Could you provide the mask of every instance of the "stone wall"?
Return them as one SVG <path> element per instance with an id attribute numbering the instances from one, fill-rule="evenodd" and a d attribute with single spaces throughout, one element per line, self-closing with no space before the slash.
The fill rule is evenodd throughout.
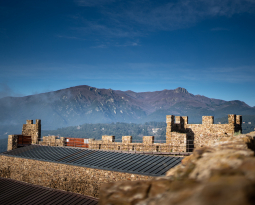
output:
<path id="1" fill-rule="evenodd" d="M 187 146 L 187 149 L 190 149 L 190 147 L 202 147 L 213 143 L 219 140 L 225 136 L 233 136 L 237 132 L 242 133 L 242 116 L 238 115 L 230 114 L 228 117 L 229 124 L 214 124 L 214 116 L 202 116 L 202 124 L 188 124 L 188 116 L 181 116 L 167 115 L 166 118 L 167 125 L 166 134 L 166 143 L 175 146 L 173 147 L 178 147 L 186 144 L 180 139 L 184 139 L 186 134 L 186 142 L 188 142 L 189 146 Z"/>
<path id="2" fill-rule="evenodd" d="M 22 135 L 27 136 L 31 136 L 32 142 L 32 144 L 38 144 L 39 142 L 40 137 L 41 139 L 41 120 L 37 119 L 36 122 L 36 124 L 33 124 L 33 120 L 28 120 L 27 119 L 26 124 L 23 124 L 22 133 Z"/>
<path id="3" fill-rule="evenodd" d="M 167 115 L 166 118 L 167 127 L 166 130 L 166 143 L 154 143 L 154 136 L 143 136 L 143 143 L 132 143 L 132 136 L 122 136 L 122 143 L 118 142 L 115 142 L 115 136 L 111 136 L 103 135 L 101 140 L 96 140 L 90 139 L 88 145 L 90 149 L 116 150 L 125 151 L 150 152 L 190 152 L 196 147 L 201 147 L 212 144 L 216 142 L 225 136 L 233 136 L 237 132 L 242 133 L 242 116 L 238 115 L 230 114 L 228 117 L 229 124 L 214 124 L 214 116 L 202 116 L 202 124 L 188 124 L 188 116 L 181 116 Z M 63 136 L 58 139 L 56 136 L 43 137 L 43 141 L 38 141 L 41 135 L 41 121 L 37 119 L 34 125 L 32 120 L 27 120 L 27 124 L 23 125 L 22 135 L 28 135 L 32 137 L 32 143 L 36 144 L 52 146 L 66 146 L 66 140 Z M 11 147 L 13 143 L 10 140 L 10 147 Z"/>
<path id="4" fill-rule="evenodd" d="M 103 170 L 88 168 L 57 163 L 34 160 L 0 155 L 0 177 L 9 178 L 30 183 L 44 186 L 57 189 L 78 193 L 95 197 L 99 197 L 99 190 L 102 184 L 109 182 L 123 181 L 127 181 L 146 180 L 154 178 L 149 176 L 134 174 L 118 172 Z"/>
<path id="5" fill-rule="evenodd" d="M 8 140 L 7 151 L 11 150 L 19 148 L 18 147 L 18 135 L 8 135 Z"/>
<path id="6" fill-rule="evenodd" d="M 52 136 L 43 136 L 43 140 L 41 141 L 39 141 L 39 145 L 54 146 L 65 146 L 66 139 L 64 137 Z"/>
<path id="7" fill-rule="evenodd" d="M 153 153 L 162 152 L 186 152 L 186 142 L 184 139 L 180 139 L 184 142 L 177 147 L 172 146 L 171 144 L 161 143 L 154 143 L 154 136 L 144 136 L 143 139 L 143 143 L 132 143 L 132 136 L 122 136 L 122 142 L 116 142 L 114 141 L 115 137 L 113 136 L 102 136 L 102 140 L 99 140 L 89 139 L 89 148 L 92 149 L 113 150 L 125 151 L 130 152 L 155 152 Z"/>
<path id="8" fill-rule="evenodd" d="M 101 187 L 99 204 L 103 205 L 106 204 L 116 205 L 120 204 L 131 205 L 194 205 L 243 205 L 253 205 L 255 200 L 255 161 L 254 152 L 248 148 L 255 149 L 255 132 L 244 135 L 231 136 L 225 136 L 209 147 L 196 148 L 193 152 L 193 154 L 183 159 L 181 163 L 167 172 L 167 176 L 159 177 L 146 181 L 124 182 L 118 182 L 105 184 Z"/>

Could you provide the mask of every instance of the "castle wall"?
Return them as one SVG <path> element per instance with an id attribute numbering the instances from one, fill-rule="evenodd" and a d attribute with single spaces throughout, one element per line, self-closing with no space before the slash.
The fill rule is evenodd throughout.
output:
<path id="1" fill-rule="evenodd" d="M 200 147 L 212 144 L 213 143 L 225 136 L 233 136 L 235 132 L 242 132 L 242 115 L 229 114 L 228 117 L 228 124 L 214 124 L 214 116 L 202 116 L 202 124 L 188 124 L 188 116 L 182 116 L 166 115 L 166 121 L 167 125 L 166 130 L 166 143 L 154 143 L 154 136 L 143 136 L 143 143 L 132 143 L 132 136 L 122 136 L 122 143 L 118 142 L 115 142 L 115 136 L 108 136 L 106 135 L 102 136 L 102 140 L 97 140 L 89 139 L 88 147 L 91 149 L 116 150 L 125 151 L 150 152 L 191 152 L 194 147 Z M 63 137 L 58 138 L 55 136 L 44 136 L 42 141 L 38 141 L 41 135 L 41 121 L 37 119 L 34 125 L 32 120 L 27 120 L 27 124 L 23 125 L 22 135 L 27 135 L 32 137 L 32 144 L 36 144 L 52 146 L 66 146 L 66 139 Z M 8 141 L 8 150 L 14 149 L 18 146 L 15 145 L 15 135 L 12 135 Z"/>
<path id="2" fill-rule="evenodd" d="M 122 142 L 115 142 L 112 140 L 115 136 L 102 136 L 102 140 L 99 140 L 89 139 L 89 148 L 92 149 L 113 150 L 125 151 L 130 152 L 134 151 L 137 152 L 185 152 L 186 148 L 186 144 L 182 144 L 183 147 L 178 149 L 177 147 L 173 147 L 172 145 L 164 143 L 154 143 L 154 136 L 144 136 L 143 139 L 143 143 L 132 143 L 132 136 L 122 136 Z"/>
<path id="3" fill-rule="evenodd" d="M 15 180 L 27 182 L 33 184 L 40 185 L 52 188 L 78 193 L 95 197 L 99 197 L 99 190 L 102 184 L 110 182 L 123 181 L 127 181 L 146 180 L 154 178 L 154 177 L 142 175 L 126 173 L 103 170 L 89 168 L 69 165 L 57 163 L 34 160 L 0 155 L 0 177 L 10 178 Z"/>
<path id="4" fill-rule="evenodd" d="M 8 140 L 7 151 L 11 150 L 19 148 L 18 147 L 18 135 L 8 135 Z"/>
<path id="5" fill-rule="evenodd" d="M 43 141 L 39 141 L 39 145 L 54 146 L 65 146 L 65 140 L 67 140 L 63 137 L 58 138 L 57 136 L 43 136 Z"/>
<path id="6" fill-rule="evenodd" d="M 170 115 L 166 116 L 167 127 L 166 134 L 166 143 L 171 144 L 177 147 L 183 144 L 181 139 L 186 137 L 186 141 L 193 144 L 195 148 L 211 144 L 225 136 L 233 136 L 235 132 L 242 132 L 242 116 L 236 115 L 230 114 L 232 115 L 228 115 L 228 119 L 229 123 L 227 124 L 214 124 L 214 116 L 202 116 L 202 124 L 188 124 L 188 116 L 176 116 Z"/>
<path id="7" fill-rule="evenodd" d="M 183 150 L 186 150 L 186 146 L 181 148 L 180 147 L 178 148 L 173 146 L 169 144 L 163 143 L 143 144 L 145 143 L 125 143 L 121 142 L 105 143 L 101 140 L 94 140 L 89 142 L 89 148 L 92 149 L 111 150 L 115 150 L 131 152 L 176 152 L 186 152 Z"/>

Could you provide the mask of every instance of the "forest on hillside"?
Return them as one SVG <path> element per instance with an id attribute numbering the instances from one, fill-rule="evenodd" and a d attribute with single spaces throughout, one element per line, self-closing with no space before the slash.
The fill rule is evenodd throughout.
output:
<path id="1" fill-rule="evenodd" d="M 103 135 L 114 135 L 116 140 L 121 140 L 123 136 L 132 136 L 134 141 L 142 141 L 142 136 L 154 136 L 156 140 L 165 140 L 166 130 L 166 122 L 148 122 L 144 124 L 126 123 L 122 123 L 118 122 L 116 123 L 104 124 L 100 123 L 94 124 L 85 124 L 77 126 L 73 126 L 64 128 L 60 128 L 56 130 L 42 130 L 42 136 L 55 135 L 65 137 L 84 138 L 88 138 L 101 139 Z"/>
<path id="2" fill-rule="evenodd" d="M 156 141 L 159 140 L 164 141 L 166 138 L 166 122 L 147 122 L 143 124 L 128 123 L 124 123 L 116 122 L 118 123 L 102 124 L 104 123 L 90 124 L 85 124 L 77 126 L 73 126 L 62 128 L 55 130 L 42 130 L 42 136 L 53 135 L 66 137 L 81 138 L 88 138 L 101 139 L 102 135 L 114 135 L 116 140 L 121 140 L 122 136 L 132 136 L 134 141 L 142 141 L 142 136 L 154 136 Z M 252 114 L 252 116 L 245 115 L 243 118 L 243 122 L 242 126 L 244 134 L 255 130 L 255 118 Z M 228 123 L 227 117 L 215 119 L 215 124 L 219 123 L 224 124 Z"/>

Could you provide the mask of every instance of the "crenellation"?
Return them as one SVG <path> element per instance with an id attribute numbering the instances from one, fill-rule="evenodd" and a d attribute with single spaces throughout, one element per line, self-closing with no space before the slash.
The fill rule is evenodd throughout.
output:
<path id="1" fill-rule="evenodd" d="M 33 124 L 33 120 L 26 120 L 26 124 L 28 125 L 29 124 Z"/>
<path id="2" fill-rule="evenodd" d="M 208 125 L 213 124 L 214 124 L 214 116 L 202 116 L 202 124 Z"/>
<path id="3" fill-rule="evenodd" d="M 115 136 L 102 135 L 102 140 L 89 139 L 86 143 L 86 147 L 92 149 L 114 150 L 127 151 L 152 152 L 188 152 L 192 151 L 194 147 L 201 147 L 216 141 L 225 136 L 233 136 L 237 132 L 242 133 L 242 115 L 229 114 L 228 117 L 229 124 L 214 124 L 214 116 L 202 116 L 202 124 L 188 124 L 188 116 L 182 116 L 166 115 L 166 121 L 167 125 L 166 130 L 166 143 L 154 143 L 154 136 L 143 136 L 143 143 L 132 143 L 132 136 L 122 136 L 122 142 L 115 142 Z M 36 120 L 36 124 L 33 124 L 33 120 L 27 120 L 27 124 L 23 124 L 22 135 L 32 137 L 32 144 L 37 144 L 49 146 L 67 146 L 67 139 L 63 137 L 51 136 L 44 136 L 42 141 L 38 141 L 41 135 L 41 120 Z M 15 143 L 15 137 L 10 136 L 8 142 L 8 149 L 14 149 L 18 146 Z"/>
<path id="4" fill-rule="evenodd" d="M 143 136 L 143 143 L 146 144 L 153 144 L 154 142 L 154 136 Z"/>
<path id="5" fill-rule="evenodd" d="M 66 138 L 64 137 L 60 137 L 60 138 L 57 136 L 43 136 L 42 141 L 39 141 L 39 145 L 52 146 L 65 146 L 66 142 Z"/>
<path id="6" fill-rule="evenodd" d="M 132 143 L 132 136 L 122 136 L 122 143 L 126 144 L 127 143 Z"/>
<path id="7" fill-rule="evenodd" d="M 8 140 L 7 151 L 11 150 L 19 148 L 18 147 L 18 135 L 8 135 Z"/>
<path id="8" fill-rule="evenodd" d="M 41 139 L 41 120 L 37 119 L 36 122 L 36 124 L 33 124 L 33 120 L 28 120 L 27 119 L 26 124 L 23 124 L 22 133 L 23 136 L 31 136 L 32 142 L 32 144 L 38 144 L 39 142 L 40 137 Z"/>
<path id="9" fill-rule="evenodd" d="M 238 125 L 242 125 L 242 115 L 236 115 L 236 124 Z"/>
<path id="10" fill-rule="evenodd" d="M 236 115 L 234 114 L 229 114 L 228 117 L 228 123 L 231 124 L 236 124 Z"/>
<path id="11" fill-rule="evenodd" d="M 174 119 L 174 116 L 172 115 L 167 116 L 166 144 L 170 144 L 174 147 L 180 147 L 180 150 L 182 150 L 182 147 L 186 145 L 179 140 L 180 136 L 176 133 L 186 133 L 186 139 L 190 148 L 190 146 L 199 147 L 204 146 L 213 142 L 225 136 L 232 136 L 236 132 L 242 132 L 242 116 L 238 115 L 230 114 L 228 117 L 229 124 L 214 124 L 214 116 L 202 116 L 202 124 L 188 124 L 188 116 L 176 116 L 175 119 L 175 123 L 172 123 Z M 191 150 L 188 147 L 187 150 Z M 171 118 L 171 120 L 168 119 Z"/>
<path id="12" fill-rule="evenodd" d="M 111 143 L 109 142 L 115 142 L 115 136 L 109 136 L 106 135 L 102 136 L 102 140 L 105 144 L 105 142 Z"/>
<path id="13" fill-rule="evenodd" d="M 188 123 L 188 116 L 182 116 L 183 121 L 184 125 L 184 128 Z"/>

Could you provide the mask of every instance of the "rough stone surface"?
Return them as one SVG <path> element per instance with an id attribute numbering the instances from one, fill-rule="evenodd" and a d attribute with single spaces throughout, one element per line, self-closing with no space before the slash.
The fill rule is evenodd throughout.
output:
<path id="1" fill-rule="evenodd" d="M 168 171 L 167 176 L 155 178 L 151 180 L 143 182 L 139 181 L 133 182 L 122 182 L 107 184 L 101 187 L 100 196 L 100 204 L 122 204 L 129 205 L 133 204 L 144 205 L 193 205 L 249 205 L 254 204 L 255 198 L 255 161 L 254 152 L 249 148 L 254 148 L 254 138 L 255 132 L 244 135 L 240 135 L 229 137 L 224 137 L 210 146 L 198 148 L 193 151 L 193 154 L 183 159 L 181 164 Z"/>
<path id="2" fill-rule="evenodd" d="M 242 133 L 242 115 L 229 114 L 228 117 L 228 124 L 214 124 L 214 116 L 202 116 L 202 124 L 188 124 L 188 116 L 181 116 L 167 115 L 166 118 L 167 125 L 166 134 L 166 143 L 171 145 L 175 151 L 184 151 L 182 150 L 188 151 L 193 150 L 194 146 L 196 148 L 206 146 L 213 144 L 218 141 L 222 138 L 228 136 L 233 136 L 237 132 Z"/>
<path id="3" fill-rule="evenodd" d="M 27 119 L 26 124 L 23 124 L 22 133 L 22 135 L 27 136 L 31 136 L 32 142 L 32 144 L 38 144 L 39 140 L 41 137 L 41 120 L 37 119 L 36 122 L 36 124 L 33 124 L 33 120 L 28 120 Z"/>
<path id="4" fill-rule="evenodd" d="M 33 184 L 40 185 L 52 188 L 78 193 L 95 197 L 99 197 L 99 190 L 101 186 L 105 183 L 109 182 L 124 181 L 128 181 L 145 180 L 152 179 L 153 177 L 142 175 L 111 171 L 82 167 L 50 162 L 41 161 L 29 159 L 20 158 L 1 155 L 0 158 L 0 177 L 10 178 L 15 180 L 27 182 Z"/>
<path id="5" fill-rule="evenodd" d="M 238 115 L 230 114 L 228 117 L 229 124 L 214 124 L 214 116 L 202 116 L 202 124 L 188 124 L 188 116 L 181 116 L 167 115 L 166 118 L 167 125 L 166 132 L 166 143 L 154 143 L 154 136 L 143 136 L 143 143 L 132 143 L 132 136 L 122 136 L 122 143 L 114 141 L 114 136 L 102 136 L 102 140 L 94 140 L 89 141 L 89 148 L 93 149 L 116 150 L 131 151 L 154 152 L 192 152 L 194 148 L 209 146 L 216 143 L 223 138 L 232 136 L 237 132 L 241 133 L 242 129 L 242 116 Z"/>
<path id="6" fill-rule="evenodd" d="M 55 146 L 65 146 L 66 144 L 66 139 L 63 137 L 58 138 L 57 136 L 43 136 L 43 141 L 39 141 L 39 145 Z"/>
<path id="7" fill-rule="evenodd" d="M 18 135 L 8 135 L 8 140 L 7 151 L 15 149 L 17 149 L 18 145 Z"/>

